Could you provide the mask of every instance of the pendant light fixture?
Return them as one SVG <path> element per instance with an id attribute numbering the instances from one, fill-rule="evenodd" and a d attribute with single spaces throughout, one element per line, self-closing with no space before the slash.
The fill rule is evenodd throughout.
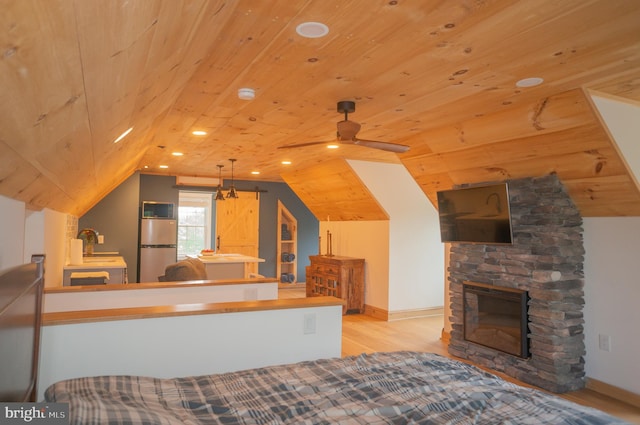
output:
<path id="1" fill-rule="evenodd" d="M 234 183 L 234 163 L 237 159 L 228 159 L 231 163 L 232 168 L 231 175 L 231 183 L 229 191 L 226 196 L 227 196 L 227 198 L 235 199 L 239 198 L 235 188 Z"/>
<path id="2" fill-rule="evenodd" d="M 221 186 L 222 180 L 221 175 L 221 171 L 224 166 L 225 165 L 218 164 L 217 166 L 219 170 L 219 178 L 215 199 L 216 201 L 221 200 L 225 200 L 224 193 L 223 195 L 222 188 L 222 184 Z"/>

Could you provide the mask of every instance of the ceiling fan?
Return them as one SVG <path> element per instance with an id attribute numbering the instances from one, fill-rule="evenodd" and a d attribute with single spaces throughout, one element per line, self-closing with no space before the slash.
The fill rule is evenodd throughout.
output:
<path id="1" fill-rule="evenodd" d="M 351 101 L 339 101 L 337 104 L 337 111 L 344 114 L 344 120 L 337 123 L 337 140 L 342 144 L 350 144 L 398 153 L 402 153 L 409 150 L 409 146 L 387 142 L 361 139 L 357 138 L 357 134 L 361 128 L 360 124 L 353 121 L 349 121 L 348 114 L 355 112 L 355 102 Z M 278 149 L 295 148 L 328 143 L 327 141 L 317 141 L 291 145 L 280 146 Z"/>

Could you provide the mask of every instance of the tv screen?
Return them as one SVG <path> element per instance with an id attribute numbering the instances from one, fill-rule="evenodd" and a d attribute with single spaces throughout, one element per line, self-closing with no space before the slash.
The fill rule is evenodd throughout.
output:
<path id="1" fill-rule="evenodd" d="M 442 242 L 461 242 L 495 244 L 512 244 L 512 231 L 507 182 L 491 185 L 468 187 L 437 192 L 441 237 Z"/>

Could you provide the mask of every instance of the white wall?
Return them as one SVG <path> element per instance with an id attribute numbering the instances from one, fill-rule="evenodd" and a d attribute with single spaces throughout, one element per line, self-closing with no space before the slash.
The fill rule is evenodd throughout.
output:
<path id="1" fill-rule="evenodd" d="M 389 226 L 389 312 L 424 309 L 443 306 L 444 298 L 444 245 L 441 243 L 437 211 L 403 165 L 351 160 L 348 162 L 390 217 Z"/>
<path id="2" fill-rule="evenodd" d="M 640 357 L 640 309 L 637 304 L 640 299 L 640 282 L 638 278 L 638 262 L 640 258 L 640 217 L 629 217 L 625 218 L 584 218 L 585 268 L 585 341 L 586 349 L 585 364 L 587 376 L 627 390 L 640 395 L 640 369 L 637 362 Z M 599 335 L 610 336 L 611 348 L 610 352 L 599 350 Z"/>
<path id="3" fill-rule="evenodd" d="M 23 263 L 31 262 L 31 254 L 41 254 L 45 253 L 44 240 L 45 225 L 44 220 L 44 212 L 40 211 L 26 210 L 25 221 L 25 233 L 24 240 L 25 242 Z"/>
<path id="4" fill-rule="evenodd" d="M 640 259 L 640 217 L 584 218 L 585 265 L 585 341 L 586 347 L 585 366 L 588 377 L 640 394 L 640 374 L 637 360 L 640 356 L 640 309 L 637 304 L 640 297 L 640 283 L 638 276 L 637 264 Z M 640 144 L 637 139 L 640 132 L 640 104 L 596 96 L 591 96 L 624 158 L 637 179 L 640 174 Z M 610 336 L 611 350 L 607 352 L 599 349 L 599 335 Z"/>
<path id="5" fill-rule="evenodd" d="M 618 99 L 611 97 L 604 97 L 592 94 L 592 98 L 610 133 L 614 139 L 627 164 L 637 180 L 640 179 L 640 144 L 639 140 L 640 130 L 640 103 L 627 100 L 628 99 Z"/>
<path id="6" fill-rule="evenodd" d="M 45 275 L 45 287 L 55 287 L 62 286 L 63 276 L 63 266 L 67 263 L 66 259 L 68 254 L 68 242 L 69 240 L 67 231 L 68 215 L 47 209 L 44 209 L 44 253 L 46 254 Z"/>
<path id="7" fill-rule="evenodd" d="M 26 211 L 24 202 L 17 201 L 0 195 L 0 270 L 2 270 L 25 263 L 24 262 L 25 228 Z"/>
<path id="8" fill-rule="evenodd" d="M 0 270 L 25 263 L 30 262 L 32 254 L 45 254 L 45 286 L 62 286 L 62 268 L 65 263 L 66 247 L 66 230 L 67 214 L 46 209 L 39 211 L 27 210 L 23 202 L 0 196 Z"/>

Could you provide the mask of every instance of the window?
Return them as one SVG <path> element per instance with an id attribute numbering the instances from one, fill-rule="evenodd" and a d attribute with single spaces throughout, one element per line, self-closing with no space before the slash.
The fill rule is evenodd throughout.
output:
<path id="1" fill-rule="evenodd" d="M 211 249 L 211 233 L 212 197 L 212 193 L 180 191 L 179 195 L 178 218 L 178 259 L 182 259 L 189 255 L 194 256 L 200 254 L 201 249 Z"/>

